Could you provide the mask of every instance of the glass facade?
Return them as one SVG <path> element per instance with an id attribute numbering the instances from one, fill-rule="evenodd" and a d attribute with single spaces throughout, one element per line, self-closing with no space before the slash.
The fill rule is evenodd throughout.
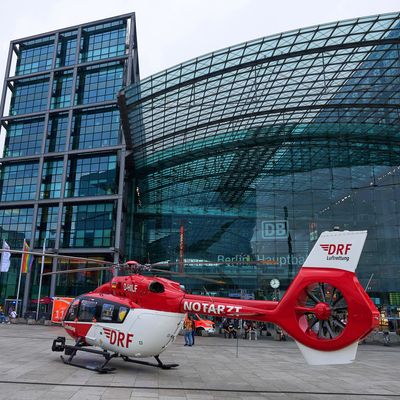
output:
<path id="1" fill-rule="evenodd" d="M 38 119 L 27 119 L 9 123 L 7 127 L 7 131 L 4 154 L 9 157 L 27 156 L 40 154 L 41 150 L 42 133 L 44 129 L 44 121 L 43 117 Z"/>
<path id="2" fill-rule="evenodd" d="M 1 202 L 24 200 L 34 200 L 36 191 L 38 172 L 38 163 L 34 162 L 28 163 L 16 163 L 4 166 L 1 171 L 0 185 L 1 189 L 0 198 Z"/>
<path id="3" fill-rule="evenodd" d="M 45 151 L 48 153 L 57 152 L 61 152 L 65 150 L 65 146 L 66 142 L 68 127 L 68 114 L 53 114 L 49 116 L 49 121 L 47 130 Z"/>
<path id="4" fill-rule="evenodd" d="M 46 110 L 48 91 L 49 85 L 48 78 L 29 78 L 27 79 L 22 79 L 15 83 L 14 94 L 11 101 L 10 114 L 13 115 L 18 115 L 44 111 Z"/>
<path id="5" fill-rule="evenodd" d="M 124 206 L 123 186 L 120 182 L 127 154 L 123 136 L 121 132 L 117 96 L 121 88 L 138 80 L 138 66 L 136 48 L 135 17 L 132 13 L 11 42 L 5 82 L 6 90 L 1 99 L 1 124 L 6 134 L 5 149 L 0 168 L 0 240 L 5 239 L 13 249 L 22 249 L 24 239 L 38 252 L 44 244 L 49 251 L 86 256 L 114 262 L 119 260 L 124 247 L 115 231 L 121 231 L 123 222 L 122 213 Z M 76 295 L 78 290 L 92 290 L 103 279 L 104 273 L 81 273 L 67 278 L 45 277 L 42 296 Z M 24 278 L 21 293 L 24 312 L 33 305 L 29 302 L 38 296 L 40 259 L 35 259 L 32 271 Z M 13 262 L 7 278 L 0 281 L 0 305 L 8 298 L 15 298 L 19 264 L 18 256 L 12 256 Z M 45 259 L 45 271 L 71 267 L 86 267 L 85 263 Z"/>
<path id="6" fill-rule="evenodd" d="M 94 196 L 110 194 L 115 194 L 117 189 L 117 180 L 116 155 L 104 155 L 96 157 L 93 156 L 81 158 L 74 158 L 69 161 L 68 169 L 69 173 L 67 178 L 66 193 L 66 197 L 89 196 Z"/>
<path id="7" fill-rule="evenodd" d="M 16 61 L 16 71 L 7 70 L 6 83 L 11 109 L 0 118 L 7 135 L 0 171 L 0 237 L 19 249 L 25 237 L 39 250 L 43 244 L 56 251 L 106 260 L 133 259 L 143 262 L 158 262 L 161 269 L 189 274 L 187 278 L 178 278 L 192 292 L 232 297 L 270 299 L 282 296 L 322 231 L 331 229 L 368 230 L 368 236 L 356 274 L 372 298 L 387 314 L 400 312 L 400 254 L 395 244 L 400 240 L 400 149 L 399 145 L 400 33 L 399 13 L 394 13 L 331 23 L 270 36 L 201 56 L 139 81 L 134 14 L 113 18 L 12 42 L 10 57 Z M 77 295 L 94 288 L 108 276 L 92 272 L 47 279 L 46 295 Z M 10 274 L 0 285 L 0 298 L 14 297 L 18 263 L 15 259 Z M 37 296 L 37 261 L 31 277 L 27 277 L 24 296 L 25 308 L 29 308 L 28 299 Z M 83 267 L 81 262 L 46 260 L 46 270 Z M 190 275 L 199 275 L 224 281 L 225 285 L 203 283 Z M 270 287 L 271 278 L 280 278 L 280 290 Z"/>
<path id="8" fill-rule="evenodd" d="M 23 75 L 50 70 L 52 66 L 52 57 L 54 49 L 54 36 L 46 36 L 39 39 L 26 41 L 19 46 L 19 54 L 16 67 L 16 75 Z"/>
<path id="9" fill-rule="evenodd" d="M 123 65 L 119 63 L 111 63 L 106 65 L 86 67 L 79 71 L 78 82 L 78 88 L 76 98 L 76 104 L 80 105 L 115 100 L 116 94 L 122 87 L 123 79 Z"/>
<path id="10" fill-rule="evenodd" d="M 97 110 L 86 112 L 77 112 L 74 117 L 73 122 L 74 129 L 71 136 L 70 147 L 71 150 L 98 148 L 117 145 L 120 141 L 119 126 L 120 122 L 119 111 L 114 108 L 109 109 Z"/>
<path id="11" fill-rule="evenodd" d="M 114 203 L 87 204 L 71 206 L 67 206 L 64 210 L 63 217 L 63 226 L 62 243 L 63 247 L 67 248 L 71 247 L 76 248 L 95 248 L 110 247 L 112 244 L 114 221 L 113 215 L 114 211 Z"/>
<path id="12" fill-rule="evenodd" d="M 164 268 L 189 274 L 182 282 L 192 292 L 204 292 L 204 283 L 190 278 L 191 274 L 224 280 L 226 285 L 206 284 L 210 294 L 233 297 L 270 299 L 282 295 L 301 266 L 320 233 L 338 226 L 342 230 L 368 230 L 368 236 L 357 271 L 359 279 L 375 302 L 389 313 L 400 313 L 400 304 L 394 295 L 400 293 L 400 253 L 396 244 L 400 239 L 400 149 L 397 141 L 399 134 L 400 23 L 398 13 L 343 21 L 289 32 L 238 45 L 194 59 L 143 80 L 123 91 L 135 167 L 130 214 L 132 223 L 129 228 L 130 255 L 161 264 Z M 280 278 L 279 294 L 270 285 L 271 278 Z"/>
<path id="13" fill-rule="evenodd" d="M 43 171 L 41 183 L 40 199 L 53 199 L 61 197 L 62 177 L 62 173 L 64 168 L 62 159 L 53 159 L 44 161 Z"/>

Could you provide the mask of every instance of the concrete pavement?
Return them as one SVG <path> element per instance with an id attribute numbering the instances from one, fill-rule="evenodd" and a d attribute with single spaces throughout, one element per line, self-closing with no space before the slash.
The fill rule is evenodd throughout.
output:
<path id="1" fill-rule="evenodd" d="M 181 335 L 160 357 L 164 362 L 181 364 L 173 371 L 126 363 L 121 360 L 112 360 L 109 365 L 118 368 L 115 372 L 105 375 L 62 364 L 58 353 L 52 353 L 51 348 L 52 340 L 58 336 L 65 336 L 63 328 L 51 326 L 13 324 L 9 325 L 0 324 L 0 400 L 49 399 L 89 400 L 160 399 L 164 400 L 181 399 L 195 400 L 222 399 L 244 399 L 248 400 L 263 399 L 278 400 L 297 399 L 301 400 L 390 399 L 400 398 L 400 346 L 385 347 L 380 344 L 368 344 L 359 346 L 357 361 L 351 365 L 333 366 L 307 366 L 293 341 L 277 342 L 270 339 L 254 341 L 229 339 L 218 337 L 197 337 L 195 347 L 184 347 Z M 79 354 L 80 359 L 100 361 L 99 356 L 88 354 Z"/>

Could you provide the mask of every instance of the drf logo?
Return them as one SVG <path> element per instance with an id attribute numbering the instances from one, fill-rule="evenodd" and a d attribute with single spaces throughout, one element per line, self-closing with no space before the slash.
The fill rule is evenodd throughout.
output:
<path id="1" fill-rule="evenodd" d="M 280 220 L 282 221 L 262 221 L 261 224 L 261 233 L 262 239 L 284 239 L 288 237 L 289 228 L 288 227 L 288 221 L 284 220 Z"/>
<path id="2" fill-rule="evenodd" d="M 339 255 L 347 255 L 351 248 L 352 244 L 348 244 L 322 244 L 320 245 L 323 250 L 329 254 L 327 255 L 334 255 L 332 254 Z"/>
<path id="3" fill-rule="evenodd" d="M 133 342 L 133 336 L 135 336 L 131 333 L 118 332 L 112 329 L 104 328 L 103 329 L 105 335 L 109 340 L 110 344 L 112 345 L 116 344 L 116 345 L 124 348 L 128 348 L 129 344 Z"/>

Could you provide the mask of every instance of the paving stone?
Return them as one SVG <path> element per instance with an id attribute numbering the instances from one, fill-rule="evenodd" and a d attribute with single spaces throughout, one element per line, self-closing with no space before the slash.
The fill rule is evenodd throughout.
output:
<path id="1" fill-rule="evenodd" d="M 198 337 L 195 346 L 188 348 L 183 346 L 183 337 L 179 338 L 161 357 L 164 362 L 179 363 L 179 367 L 173 370 L 163 370 L 146 366 L 127 363 L 120 359 L 112 360 L 109 364 L 118 369 L 113 373 L 101 375 L 94 372 L 63 365 L 59 357 L 60 353 L 52 353 L 51 348 L 52 340 L 58 336 L 65 336 L 64 330 L 57 326 L 15 324 L 10 325 L 0 324 L 0 400 L 49 399 L 71 400 L 154 399 L 162 400 L 179 399 L 201 400 L 218 399 L 244 399 L 248 400 L 263 399 L 277 400 L 296 399 L 340 400 L 360 398 L 367 400 L 378 398 L 384 400 L 400 394 L 400 362 L 400 346 L 385 347 L 378 343 L 369 343 L 359 347 L 356 363 L 348 365 L 312 367 L 304 362 L 294 342 L 277 342 L 268 338 L 256 341 L 228 340 L 218 337 Z M 85 362 L 98 363 L 100 358 L 91 354 L 80 354 L 77 358 Z"/>

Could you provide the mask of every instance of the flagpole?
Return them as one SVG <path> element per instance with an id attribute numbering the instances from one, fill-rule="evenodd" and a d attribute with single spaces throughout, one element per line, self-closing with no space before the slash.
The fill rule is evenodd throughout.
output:
<path id="1" fill-rule="evenodd" d="M 45 253 L 46 245 L 46 239 L 47 237 L 44 238 L 42 256 L 41 263 L 41 267 L 39 283 L 37 308 L 36 313 L 36 320 L 38 320 L 39 310 L 40 305 L 40 301 L 42 282 L 42 278 L 44 266 Z"/>
<path id="2" fill-rule="evenodd" d="M 24 260 L 24 256 L 22 253 L 21 257 L 21 261 L 19 277 L 17 293 L 16 304 L 15 311 L 18 317 L 18 306 L 19 300 L 20 288 L 22 273 L 23 262 Z M 25 248 L 26 238 L 25 240 L 24 238 L 23 251 Z"/>
<path id="3" fill-rule="evenodd" d="M 1 264 L 0 273 L 0 302 L 2 298 L 1 297 L 3 286 L 3 276 L 2 271 L 3 273 L 2 268 L 3 267 Z M 5 246 L 5 241 L 3 238 L 3 244 L 2 248 L 6 247 Z"/>

